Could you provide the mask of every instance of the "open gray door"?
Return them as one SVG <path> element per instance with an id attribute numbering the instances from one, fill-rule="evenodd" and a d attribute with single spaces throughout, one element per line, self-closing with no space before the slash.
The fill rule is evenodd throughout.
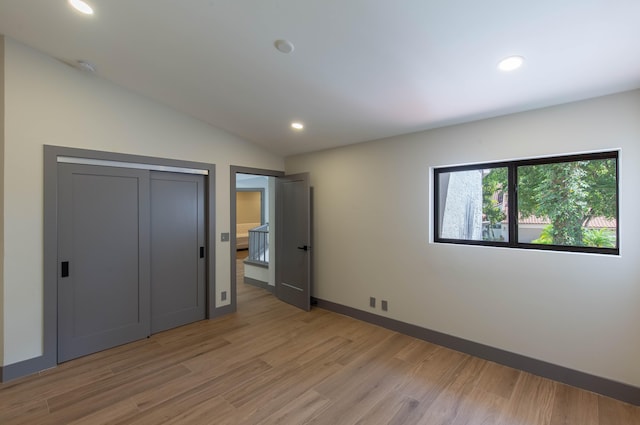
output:
<path id="1" fill-rule="evenodd" d="M 148 224 L 149 186 L 148 171 L 88 165 L 58 164 L 58 171 L 58 266 L 58 361 L 60 362 L 147 337 L 150 330 L 149 273 L 149 237 Z"/>
<path id="2" fill-rule="evenodd" d="M 311 199 L 308 173 L 305 173 L 278 178 L 276 194 L 277 211 L 276 232 L 276 277 L 275 294 L 281 300 L 307 311 L 310 311 L 311 281 Z"/>

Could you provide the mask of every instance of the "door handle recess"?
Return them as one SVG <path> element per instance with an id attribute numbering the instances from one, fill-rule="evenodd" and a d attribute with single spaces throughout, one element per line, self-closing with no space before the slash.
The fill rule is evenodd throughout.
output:
<path id="1" fill-rule="evenodd" d="M 205 247 L 200 247 L 199 250 L 199 258 L 204 258 L 205 256 Z"/>
<path id="2" fill-rule="evenodd" d="M 302 246 L 299 246 L 296 248 L 304 251 L 308 251 L 309 247 L 306 245 Z"/>
<path id="3" fill-rule="evenodd" d="M 69 276 L 69 261 L 65 261 L 61 262 L 61 277 L 64 278 Z"/>

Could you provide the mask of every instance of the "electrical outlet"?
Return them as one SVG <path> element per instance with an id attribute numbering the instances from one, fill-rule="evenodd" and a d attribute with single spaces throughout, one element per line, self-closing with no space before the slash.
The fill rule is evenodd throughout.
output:
<path id="1" fill-rule="evenodd" d="M 386 300 L 382 300 L 381 303 L 381 308 L 383 311 L 387 311 L 388 309 L 388 302 Z"/>
<path id="2" fill-rule="evenodd" d="M 225 301 L 227 298 L 227 293 L 226 291 L 222 291 L 221 294 L 221 301 Z"/>
<path id="3" fill-rule="evenodd" d="M 376 304 L 376 299 L 374 297 L 370 297 L 370 299 L 369 304 L 371 308 L 375 308 Z"/>

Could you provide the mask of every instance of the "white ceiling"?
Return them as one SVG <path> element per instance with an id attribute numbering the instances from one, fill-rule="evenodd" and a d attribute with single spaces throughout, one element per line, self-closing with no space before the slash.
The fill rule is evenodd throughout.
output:
<path id="1" fill-rule="evenodd" d="M 86 17 L 71 9 L 65 0 L 0 0 L 0 33 L 66 61 L 86 60 L 96 65 L 98 75 L 283 155 L 313 151 L 582 99 L 640 87 L 640 0 L 173 0 L 86 0 L 95 8 L 95 15 Z M 527 57 L 524 67 L 508 74 L 496 70 L 497 61 L 513 53 Z M 276 39 L 289 39 L 297 48 L 288 56 L 273 48 Z M 288 126 L 292 120 L 304 121 L 306 129 L 297 133 Z"/>

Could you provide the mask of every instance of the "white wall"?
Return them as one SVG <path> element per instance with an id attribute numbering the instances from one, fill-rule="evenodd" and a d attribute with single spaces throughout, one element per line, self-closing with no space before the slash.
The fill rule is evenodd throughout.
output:
<path id="1" fill-rule="evenodd" d="M 43 148 L 45 144 L 212 163 L 216 164 L 216 232 L 230 232 L 229 164 L 277 170 L 283 169 L 284 160 L 254 145 L 155 102 L 114 85 L 96 76 L 83 73 L 10 39 L 5 39 L 4 208 L 4 246 L 3 301 L 3 366 L 42 355 L 43 231 Z M 230 261 L 229 244 L 216 241 L 216 297 L 222 307 L 219 293 L 230 290 Z"/>
<path id="2" fill-rule="evenodd" d="M 286 173 L 309 171 L 314 189 L 314 261 L 316 297 L 449 334 L 632 385 L 640 386 L 640 246 L 639 193 L 640 171 L 640 90 L 601 98 L 310 154 L 286 158 Z M 430 167 L 616 148 L 620 148 L 620 257 L 438 244 L 430 243 Z M 368 308 L 369 295 L 389 301 L 389 313 Z"/>
<path id="3" fill-rule="evenodd" d="M 267 284 L 269 283 L 269 269 L 262 267 L 249 264 L 244 264 L 244 276 Z"/>

